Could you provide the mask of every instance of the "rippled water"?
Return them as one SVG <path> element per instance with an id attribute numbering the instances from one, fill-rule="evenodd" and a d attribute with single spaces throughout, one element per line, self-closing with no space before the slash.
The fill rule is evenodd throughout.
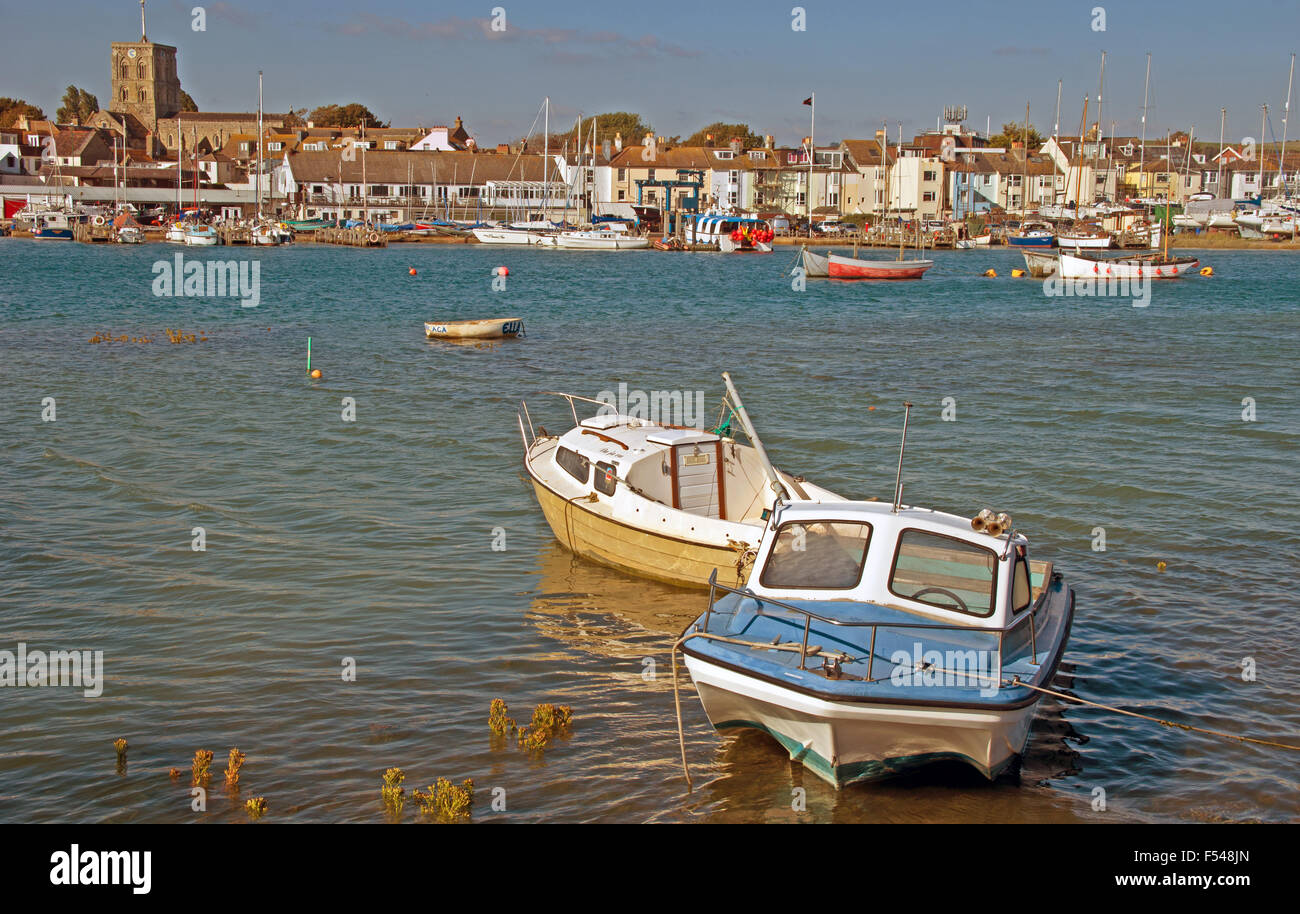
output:
<path id="1" fill-rule="evenodd" d="M 1299 742 L 1297 623 L 1300 258 L 1282 253 L 1210 253 L 1217 275 L 1157 287 L 1149 309 L 1107 299 L 1047 299 L 1034 281 L 979 277 L 989 265 L 1008 275 L 1015 253 L 944 252 L 923 282 L 897 285 L 812 282 L 799 294 L 784 275 L 794 252 L 762 257 L 521 251 L 430 244 L 369 251 L 316 247 L 219 254 L 261 260 L 261 306 L 244 310 L 230 300 L 154 298 L 152 264 L 176 248 L 108 248 L 2 239 L 0 297 L 0 648 L 103 650 L 106 682 L 100 699 L 61 687 L 0 690 L 0 818 L 7 820 L 242 820 L 243 810 L 216 787 L 205 814 L 191 812 L 187 765 L 198 747 L 216 752 L 214 784 L 231 745 L 247 752 L 241 796 L 266 795 L 274 820 L 383 821 L 379 773 L 400 765 L 410 787 L 472 776 L 481 794 L 475 819 L 821 821 L 1293 820 L 1300 816 L 1294 753 L 1242 745 L 1052 701 L 1040 706 L 1020 781 L 990 784 L 958 767 L 834 792 L 760 734 L 718 737 L 688 683 L 683 692 L 687 753 L 698 786 L 687 794 L 680 772 L 668 650 L 703 598 L 575 561 L 554 542 L 522 477 L 515 405 L 527 395 L 536 420 L 563 429 L 568 409 L 535 396 L 541 390 L 704 389 L 713 404 L 730 369 L 777 463 L 846 495 L 890 497 L 904 398 L 915 402 L 904 481 L 907 501 L 965 513 L 988 505 L 1014 514 L 1037 557 L 1054 559 L 1078 592 L 1077 620 L 1058 685 L 1081 697 L 1216 729 Z M 538 759 L 493 742 L 485 722 L 491 698 L 504 697 L 518 718 L 542 700 L 573 705 L 574 732 Z M 523 315 L 529 338 L 480 348 L 424 341 L 424 318 Z M 153 343 L 89 344 L 96 332 L 152 336 Z M 163 328 L 204 334 L 206 341 L 170 345 Z M 117 773 L 111 741 L 130 740 L 127 769 Z M 491 291 L 491 267 L 510 266 L 507 291 Z M 306 337 L 324 380 L 305 379 Z M 791 811 L 794 786 L 807 787 L 807 813 Z M 55 397 L 57 421 L 41 422 L 42 398 Z M 342 397 L 355 398 L 356 423 L 341 421 Z M 956 398 L 957 421 L 940 421 L 944 397 Z M 505 788 L 506 812 L 488 809 L 494 787 Z M 342 681 L 343 657 L 356 658 L 357 682 Z M 190 549 L 195 526 L 206 528 L 207 552 Z M 1242 421 L 1244 397 L 1254 398 L 1257 422 Z M 1106 528 L 1107 551 L 1092 550 L 1097 526 Z M 505 528 L 506 550 L 492 550 L 495 527 Z M 1241 661 L 1250 657 L 1258 677 L 1243 682 Z"/>

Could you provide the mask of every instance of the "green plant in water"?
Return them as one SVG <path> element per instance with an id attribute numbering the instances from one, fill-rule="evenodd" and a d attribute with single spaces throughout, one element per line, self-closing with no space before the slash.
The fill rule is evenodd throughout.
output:
<path id="1" fill-rule="evenodd" d="M 381 792 L 385 806 L 394 813 L 400 812 L 404 804 L 404 789 L 401 785 L 405 778 L 405 774 L 402 769 L 394 767 L 386 770 L 382 777 L 383 785 Z"/>
<path id="2" fill-rule="evenodd" d="M 124 738 L 118 738 L 113 743 L 117 756 L 119 760 L 123 759 L 128 748 L 128 741 Z"/>
<path id="3" fill-rule="evenodd" d="M 236 748 L 231 748 L 229 755 L 227 767 L 224 774 L 224 778 L 227 788 L 234 789 L 238 787 L 239 777 L 239 772 L 247 755 Z"/>
<path id="4" fill-rule="evenodd" d="M 489 719 L 489 726 L 493 733 L 503 736 L 515 730 L 517 726 L 516 722 L 508 716 L 508 708 L 504 700 L 498 698 L 491 701 Z"/>
<path id="5" fill-rule="evenodd" d="M 427 793 L 417 789 L 413 792 L 422 812 L 444 821 L 455 821 L 469 818 L 471 813 L 474 787 L 472 779 L 466 779 L 458 786 L 444 778 L 438 778 L 434 785 L 430 786 Z"/>
<path id="6" fill-rule="evenodd" d="M 192 765 L 192 786 L 204 786 L 210 781 L 210 767 L 213 757 L 213 751 L 201 749 L 196 751 Z"/>
<path id="7" fill-rule="evenodd" d="M 268 806 L 264 797 L 256 797 L 245 802 L 245 808 L 251 820 L 258 820 L 267 810 Z"/>
<path id="8" fill-rule="evenodd" d="M 572 711 L 570 706 L 545 703 L 536 706 L 529 726 L 519 728 L 519 746 L 529 751 L 536 752 L 543 750 L 551 739 L 567 731 L 572 721 Z"/>

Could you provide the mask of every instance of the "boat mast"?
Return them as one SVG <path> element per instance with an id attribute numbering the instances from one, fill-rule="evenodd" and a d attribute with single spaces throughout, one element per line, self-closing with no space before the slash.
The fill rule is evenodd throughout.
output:
<path id="1" fill-rule="evenodd" d="M 548 169 L 549 163 L 549 95 L 545 99 L 544 136 L 544 156 L 543 169 L 544 173 L 543 204 L 543 221 L 549 221 L 549 173 Z"/>
<path id="2" fill-rule="evenodd" d="M 1141 122 L 1141 136 L 1140 163 L 1138 176 L 1139 184 L 1139 198 L 1141 198 L 1142 183 L 1144 178 L 1145 143 L 1147 122 L 1149 85 L 1151 58 L 1151 53 L 1147 52 L 1146 75 L 1144 86 L 1144 98 Z"/>
<path id="3" fill-rule="evenodd" d="M 771 463 L 746 411 L 744 406 L 728 372 L 723 372 L 722 376 L 733 405 L 735 413 L 755 450 L 769 484 L 779 499 L 789 499 L 790 495 Z"/>
<path id="4" fill-rule="evenodd" d="M 1022 173 L 1021 213 L 1022 223 L 1027 213 L 1028 197 L 1028 141 L 1030 104 L 1027 100 L 1024 130 L 1022 134 L 1022 154 L 1023 158 Z"/>
<path id="5" fill-rule="evenodd" d="M 1061 98 L 1063 80 L 1058 79 L 1058 89 L 1053 134 L 1053 143 L 1056 148 L 1053 157 L 1053 205 L 1059 208 L 1060 202 L 1057 196 L 1057 180 L 1059 169 L 1057 158 L 1060 152 L 1059 143 L 1059 133 Z"/>
<path id="6" fill-rule="evenodd" d="M 1218 159 L 1218 167 L 1216 181 L 1216 191 L 1222 199 L 1222 175 L 1223 163 L 1224 135 L 1226 120 L 1226 106 L 1221 109 L 1221 131 L 1219 152 Z"/>
<path id="7" fill-rule="evenodd" d="M 1265 166 L 1264 143 L 1264 139 L 1267 121 L 1267 115 L 1268 105 L 1264 104 L 1260 106 L 1262 110 L 1261 121 L 1260 144 L 1259 155 L 1260 163 L 1257 184 L 1262 203 L 1264 189 L 1263 183 Z"/>
<path id="8" fill-rule="evenodd" d="M 1284 196 L 1286 192 L 1285 171 L 1285 153 L 1287 138 L 1287 132 L 1296 54 L 1292 53 L 1291 58 L 1287 96 L 1282 122 L 1283 130 L 1282 141 L 1279 158 L 1279 174 L 1280 194 Z M 1293 216 L 1293 238 L 1295 233 Z"/>
<path id="9" fill-rule="evenodd" d="M 362 184 L 363 206 L 363 219 L 366 226 L 370 226 L 370 221 L 366 163 L 365 120 L 364 116 L 360 125 L 362 161 Z"/>
<path id="10" fill-rule="evenodd" d="M 183 207 L 181 195 L 182 193 L 182 175 L 183 149 L 183 128 L 181 123 L 181 119 L 178 114 L 178 141 L 177 164 L 177 218 L 180 219 Z"/>
<path id="11" fill-rule="evenodd" d="M 1096 196 L 1095 174 L 1100 154 L 1101 141 L 1103 137 L 1102 118 L 1102 106 L 1104 82 L 1104 74 L 1106 54 L 1104 50 L 1101 54 L 1101 63 L 1099 81 L 1097 120 L 1097 140 L 1094 146 L 1092 186 L 1090 190 L 1090 205 L 1095 204 Z"/>
<path id="12" fill-rule="evenodd" d="M 255 188 L 256 216 L 259 222 L 262 215 L 261 202 L 262 149 L 264 140 L 263 130 L 262 97 L 262 84 L 263 74 L 259 69 L 258 136 L 257 143 L 257 168 Z"/>
<path id="13" fill-rule="evenodd" d="M 1077 221 L 1081 213 L 1080 200 L 1081 196 L 1082 169 L 1084 164 L 1083 145 L 1085 140 L 1087 125 L 1087 115 L 1089 100 L 1089 96 L 1085 95 L 1085 99 L 1080 129 L 1080 136 L 1078 154 L 1078 161 L 1076 169 L 1076 188 L 1074 216 Z"/>

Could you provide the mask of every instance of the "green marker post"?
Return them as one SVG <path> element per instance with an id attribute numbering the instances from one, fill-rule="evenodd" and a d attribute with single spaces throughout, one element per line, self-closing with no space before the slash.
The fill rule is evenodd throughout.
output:
<path id="1" fill-rule="evenodd" d="M 310 374 L 311 370 L 311 337 L 308 337 L 307 346 L 307 373 Z"/>

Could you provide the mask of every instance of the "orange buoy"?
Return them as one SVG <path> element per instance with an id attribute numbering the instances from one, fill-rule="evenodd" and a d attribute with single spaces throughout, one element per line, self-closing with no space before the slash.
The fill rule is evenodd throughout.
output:
<path id="1" fill-rule="evenodd" d="M 409 270 L 409 275 L 414 276 L 418 275 L 417 274 L 417 269 L 413 267 L 412 266 Z"/>
<path id="2" fill-rule="evenodd" d="M 869 411 L 873 411 L 877 408 L 873 405 L 868 407 Z"/>
<path id="3" fill-rule="evenodd" d="M 1157 570 L 1161 572 L 1165 571 L 1167 564 L 1163 561 L 1159 561 L 1156 566 Z"/>
<path id="4" fill-rule="evenodd" d="M 493 270 L 493 275 L 502 276 L 507 276 L 509 272 L 508 268 L 504 266 L 499 266 Z"/>
<path id="5" fill-rule="evenodd" d="M 1199 272 L 1201 276 L 1213 276 L 1214 272 L 1213 268 L 1209 266 L 1204 266 L 1206 267 L 1201 268 Z"/>
<path id="6" fill-rule="evenodd" d="M 997 278 L 997 272 L 993 269 L 989 269 L 984 272 L 983 276 L 988 277 L 992 277 Z"/>
<path id="7" fill-rule="evenodd" d="M 313 369 L 311 372 L 311 377 L 314 379 L 320 379 L 324 376 L 320 369 Z"/>

